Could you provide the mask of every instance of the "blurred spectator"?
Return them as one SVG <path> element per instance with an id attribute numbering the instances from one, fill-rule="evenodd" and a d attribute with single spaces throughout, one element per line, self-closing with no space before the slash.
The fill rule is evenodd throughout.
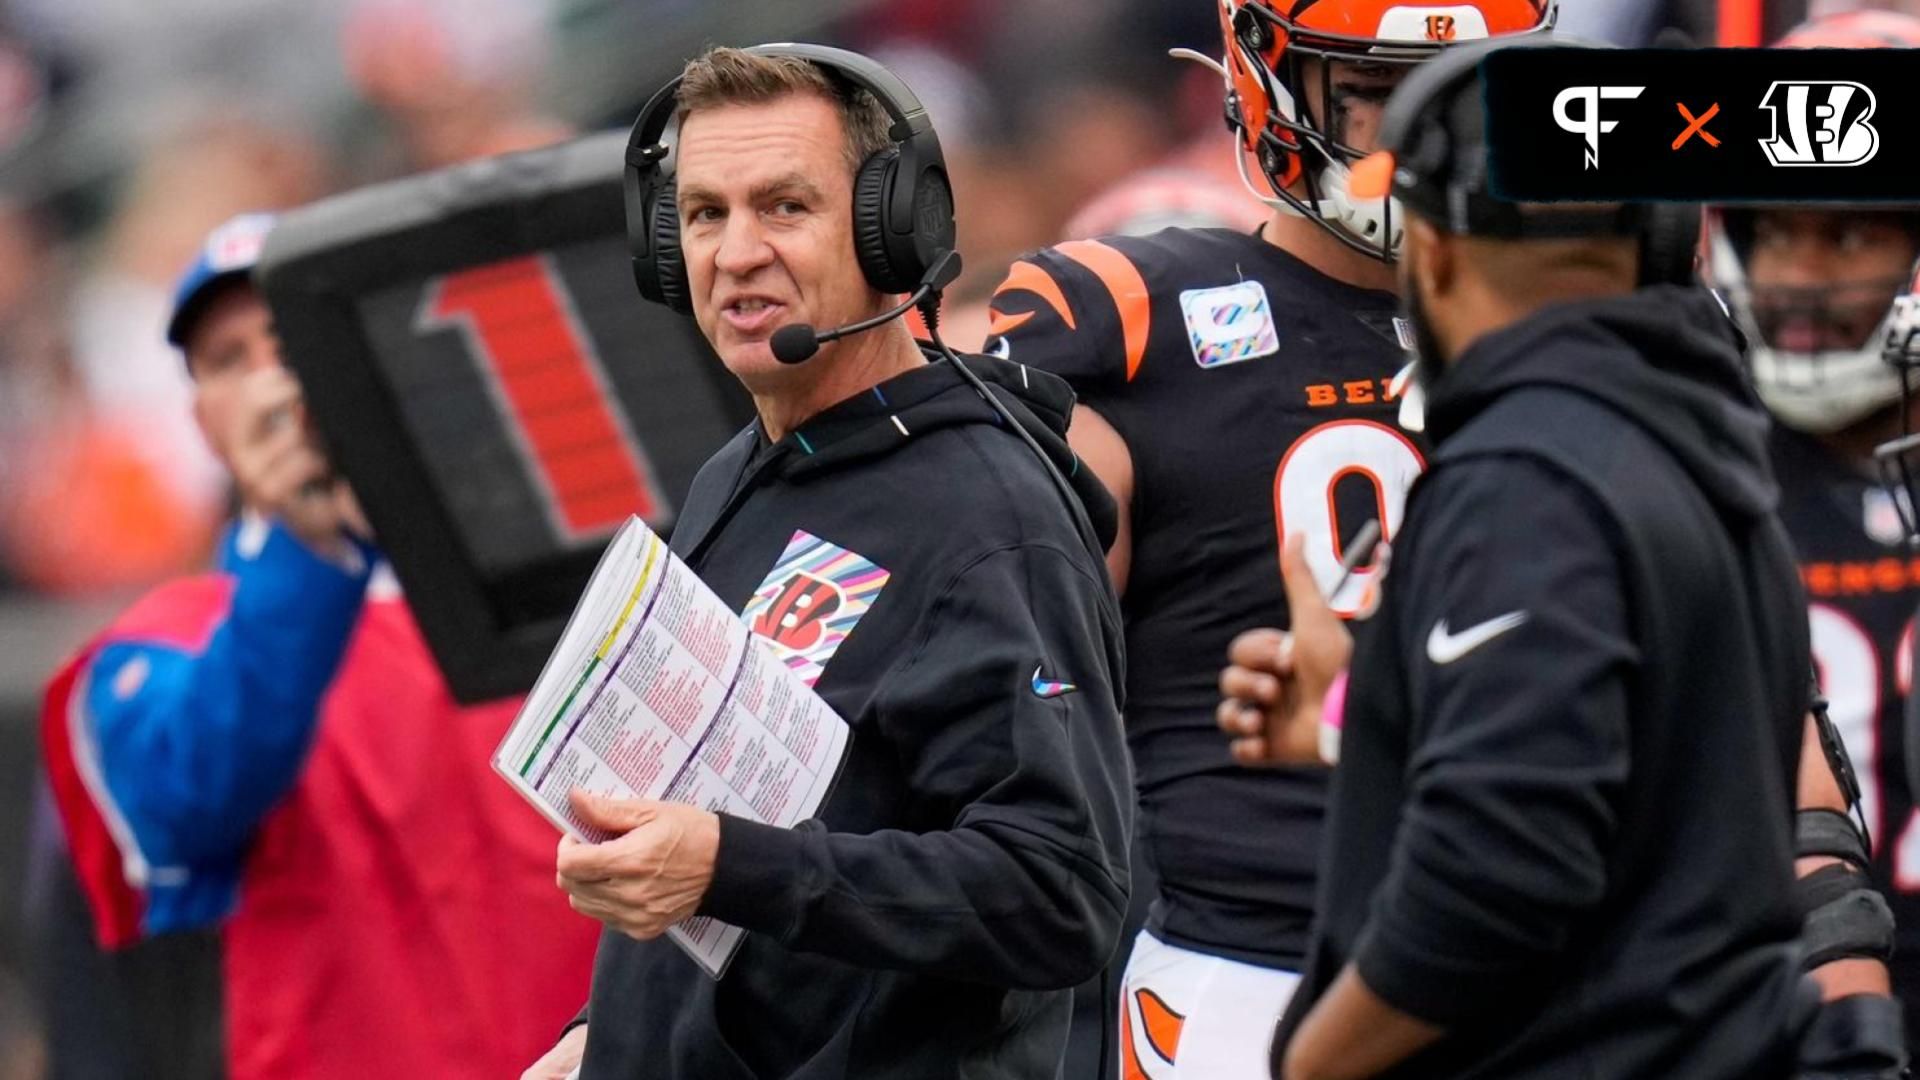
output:
<path id="1" fill-rule="evenodd" d="M 106 412 L 91 403 L 83 377 L 74 369 L 61 316 L 64 277 L 43 223 L 20 206 L 0 206 L 0 567 L 0 579 L 43 590 L 61 591 L 151 579 L 185 565 L 202 553 L 210 519 L 199 498 L 183 496 L 175 480 L 179 463 L 148 456 L 135 431 L 95 419 Z"/>
<path id="2" fill-rule="evenodd" d="M 377 1070 L 412 1076 L 496 1076 L 533 1058 L 585 992 L 594 934 L 551 889 L 552 830 L 489 774 L 484 761 L 519 707 L 513 700 L 457 707 L 352 504 L 304 423 L 299 384 L 285 368 L 265 300 L 248 280 L 273 218 L 248 214 L 216 229 L 181 281 L 164 338 L 180 346 L 193 379 L 192 416 L 237 484 L 245 512 L 223 538 L 218 572 L 174 578 L 144 595 L 49 681 L 41 729 L 45 759 L 73 864 L 92 911 L 97 938 L 119 964 L 166 956 L 217 926 L 222 932 L 227 1074 L 244 1078 L 344 1077 Z M 171 1035 L 218 1031 L 204 1011 L 179 1013 L 178 966 L 145 964 L 132 1020 Z M 141 1076 L 171 1059 L 146 1057 Z"/>
<path id="3" fill-rule="evenodd" d="M 983 297 L 998 280 L 1006 265 L 1046 224 L 1039 201 L 1031 197 L 1033 179 L 1024 150 L 1009 144 L 1004 130 L 995 130 L 995 101 L 979 74 L 940 47 L 898 40 L 871 49 L 869 54 L 899 75 L 918 95 L 938 131 L 954 192 L 959 245 L 963 255 L 963 276 L 947 292 L 951 298 Z"/>
<path id="4" fill-rule="evenodd" d="M 1026 165 L 1035 179 L 1021 194 L 1046 228 L 1039 242 L 1052 241 L 1071 214 L 1095 195 L 1165 154 L 1174 135 L 1174 118 L 1168 115 L 1165 92 L 1180 70 L 1165 56 L 1130 64 L 1107 62 L 1042 69 L 1027 78 L 1020 90 L 1025 106 L 1019 117 L 1019 145 Z"/>
<path id="5" fill-rule="evenodd" d="M 227 481 L 192 422 L 187 374 L 161 335 L 174 269 L 188 261 L 206 230 L 244 205 L 291 206 L 314 198 L 322 189 L 323 170 L 317 148 L 300 137 L 236 118 L 208 117 L 158 144 L 131 179 L 127 196 L 69 301 L 65 328 L 35 326 L 35 313 L 58 295 L 42 295 L 18 313 L 27 325 L 8 338 L 9 367 L 38 392 L 39 404 L 16 437 L 0 496 L 0 539 L 16 577 L 41 590 L 68 592 L 141 584 L 196 566 L 205 556 L 227 500 Z M 0 312 L 5 312 L 7 277 L 40 279 L 44 271 L 31 239 L 6 241 L 0 226 Z M 64 371 L 60 340 L 71 340 L 71 373 Z"/>
<path id="6" fill-rule="evenodd" d="M 343 30 L 343 57 L 355 88 L 397 126 L 408 170 L 427 170 L 478 157 L 534 148 L 563 140 L 571 135 L 568 125 L 539 113 L 532 99 L 546 61 L 545 4 L 535 0 L 363 0 L 352 11 Z"/>
<path id="7" fill-rule="evenodd" d="M 1606 41 L 1626 47 L 1640 47 L 1653 43 L 1665 31 L 1678 31 L 1696 46 L 1726 45 L 1753 46 L 1772 41 L 1808 15 L 1808 0 L 1561 0 L 1558 28 L 1563 34 Z M 1885 3 L 1853 3 L 1857 7 L 1886 7 Z"/>
<path id="8" fill-rule="evenodd" d="M 1884 10 L 1920 16 L 1920 0 L 1813 0 L 1808 6 L 1808 16 L 1813 18 L 1859 10 Z"/>
<path id="9" fill-rule="evenodd" d="M 1236 167 L 1234 143 L 1221 137 L 1224 126 L 1221 115 L 1222 77 L 1211 69 L 1196 64 L 1187 69 L 1178 98 L 1184 120 L 1182 128 L 1192 136 L 1163 161 L 1108 188 L 1078 210 L 1066 224 L 1059 239 L 1079 239 L 1111 234 L 1144 235 L 1166 227 L 1217 228 L 1251 231 L 1267 220 L 1268 208 L 1248 187 Z M 1260 174 L 1250 161 L 1246 176 L 1256 177 Z"/>
<path id="10" fill-rule="evenodd" d="M 1004 19 L 1005 0 L 893 0 L 844 23 L 842 32 L 849 46 L 878 56 L 877 43 L 911 41 L 935 43 L 943 50 L 967 63 L 976 62 L 990 43 L 990 34 Z M 907 78 L 909 85 L 919 84 Z"/>

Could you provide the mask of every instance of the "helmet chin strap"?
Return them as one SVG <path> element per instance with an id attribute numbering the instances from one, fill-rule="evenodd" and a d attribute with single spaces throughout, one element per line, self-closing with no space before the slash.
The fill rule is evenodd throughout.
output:
<path id="1" fill-rule="evenodd" d="M 1322 217 L 1364 243 L 1377 245 L 1391 257 L 1397 257 L 1404 225 L 1404 211 L 1398 200 L 1390 196 L 1355 200 L 1349 193 L 1350 170 L 1343 164 L 1332 162 L 1321 172 Z M 1392 235 L 1379 235 L 1387 230 L 1389 223 L 1393 226 Z"/>
<path id="2" fill-rule="evenodd" d="M 1355 200 L 1348 195 L 1349 169 L 1338 163 L 1329 163 L 1322 171 L 1317 216 L 1326 223 L 1343 231 L 1357 244 L 1374 246 L 1391 258 L 1397 257 L 1404 224 L 1404 211 L 1398 199 L 1390 197 Z M 1260 191 L 1251 177 L 1245 155 L 1236 143 L 1234 149 L 1237 171 L 1247 191 L 1271 210 L 1288 216 L 1308 217 L 1308 211 L 1293 203 Z M 1390 219 L 1394 224 L 1394 234 L 1384 245 L 1375 234 L 1384 229 Z"/>

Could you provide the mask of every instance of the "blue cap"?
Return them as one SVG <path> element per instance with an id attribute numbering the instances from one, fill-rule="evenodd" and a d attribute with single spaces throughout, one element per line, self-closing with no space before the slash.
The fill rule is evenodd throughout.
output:
<path id="1" fill-rule="evenodd" d="M 275 215 L 267 213 L 248 213 L 233 218 L 212 230 L 193 262 L 181 277 L 176 288 L 172 312 L 166 331 L 167 341 L 184 349 L 186 335 L 216 285 L 251 272 L 258 261 L 266 237 L 277 220 Z"/>

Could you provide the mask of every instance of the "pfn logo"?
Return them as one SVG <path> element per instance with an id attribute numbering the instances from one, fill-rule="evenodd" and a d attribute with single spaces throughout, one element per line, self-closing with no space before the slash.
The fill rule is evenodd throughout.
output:
<path id="1" fill-rule="evenodd" d="M 1846 81 L 1773 82 L 1759 105 L 1770 115 L 1772 135 L 1759 142 L 1770 163 L 1776 167 L 1859 166 L 1873 159 L 1879 147 L 1879 132 L 1868 122 L 1875 112 L 1876 100 L 1871 90 L 1862 84 Z"/>
<path id="2" fill-rule="evenodd" d="M 1636 99 L 1644 90 L 1645 86 L 1588 86 L 1567 88 L 1559 94 L 1553 104 L 1554 119 L 1562 130 L 1582 136 L 1587 144 L 1584 161 L 1584 169 L 1598 169 L 1599 137 L 1616 129 L 1620 121 L 1600 120 L 1600 101 L 1605 100 Z M 1571 116 L 1569 107 L 1576 101 L 1584 103 L 1583 114 L 1577 118 Z"/>
<path id="3" fill-rule="evenodd" d="M 1447 14 L 1426 16 L 1425 22 L 1426 36 L 1428 40 L 1445 42 L 1455 40 L 1457 36 L 1457 24 L 1455 16 Z"/>

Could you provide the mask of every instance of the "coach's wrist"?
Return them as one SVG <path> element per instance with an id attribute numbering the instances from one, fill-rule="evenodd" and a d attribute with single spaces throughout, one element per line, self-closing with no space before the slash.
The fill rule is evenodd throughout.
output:
<path id="1" fill-rule="evenodd" d="M 795 928 L 799 915 L 796 883 L 800 881 L 801 838 L 798 832 L 722 813 L 718 815 L 720 834 L 711 880 L 697 912 L 746 930 L 769 934 L 784 941 Z"/>

